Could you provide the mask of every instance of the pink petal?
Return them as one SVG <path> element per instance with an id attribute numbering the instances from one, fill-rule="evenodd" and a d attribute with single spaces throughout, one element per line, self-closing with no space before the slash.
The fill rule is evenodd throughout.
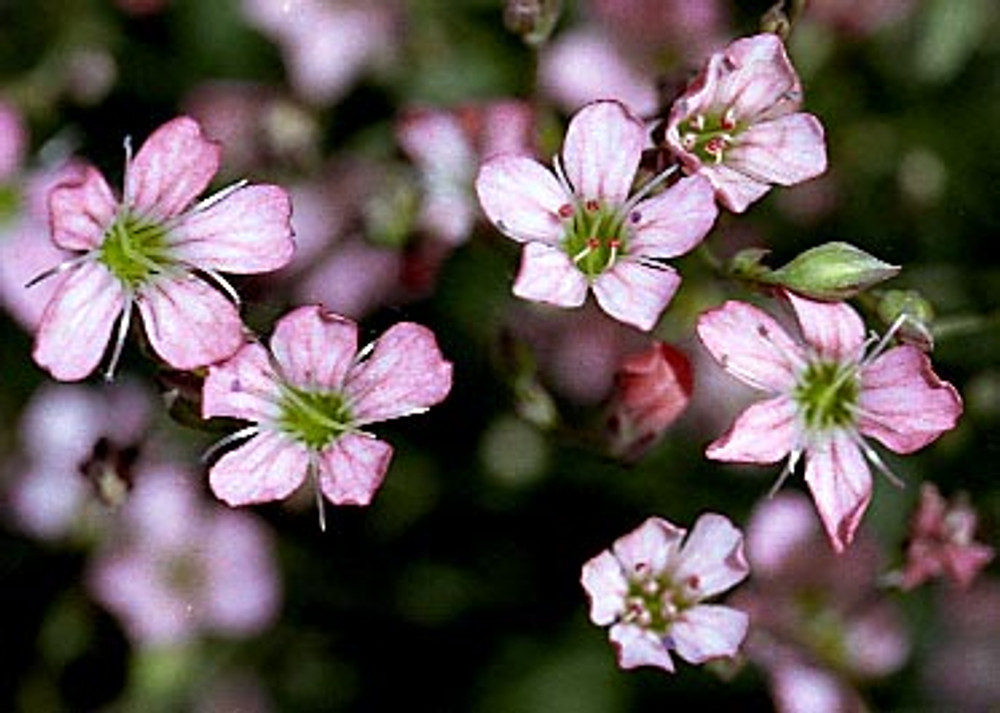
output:
<path id="1" fill-rule="evenodd" d="M 432 331 L 420 325 L 405 322 L 394 325 L 377 340 L 369 357 L 349 374 L 344 391 L 350 403 L 354 420 L 359 425 L 396 418 L 423 411 L 443 400 L 450 391 L 452 383 L 452 364 L 443 358 Z"/>
<path id="2" fill-rule="evenodd" d="M 806 342 L 821 356 L 839 363 L 859 361 L 865 345 L 865 329 L 864 324 L 856 312 L 846 303 L 821 302 L 805 298 L 789 292 L 785 295 L 794 309 L 801 329 Z"/>
<path id="3" fill-rule="evenodd" d="M 700 664 L 712 659 L 735 656 L 747 633 L 749 625 L 749 616 L 745 613 L 729 607 L 717 605 L 698 605 L 687 610 L 671 625 L 670 634 L 678 655 L 692 664 Z"/>
<path id="4" fill-rule="evenodd" d="M 763 197 L 770 189 L 770 183 L 760 181 L 725 164 L 709 164 L 703 165 L 698 161 L 698 170 L 710 180 L 716 192 L 716 197 L 721 204 L 734 213 L 743 213 L 749 205 Z"/>
<path id="5" fill-rule="evenodd" d="M 62 281 L 42 316 L 36 338 L 33 354 L 34 360 L 60 381 L 73 381 L 85 378 L 97 367 L 107 346 L 113 326 L 123 309 L 125 298 L 121 285 L 104 267 L 94 262 L 84 262 L 76 268 Z"/>
<path id="6" fill-rule="evenodd" d="M 475 160 L 471 144 L 457 116 L 453 112 L 438 110 L 416 110 L 407 114 L 399 124 L 396 133 L 403 150 L 426 170 L 432 170 L 439 174 L 451 176 L 469 173 Z"/>
<path id="7" fill-rule="evenodd" d="M 654 572 L 662 572 L 676 556 L 686 531 L 661 518 L 650 517 L 634 530 L 616 540 L 613 547 L 614 555 L 629 575 L 640 570 Z"/>
<path id="8" fill-rule="evenodd" d="M 586 298 L 588 284 L 584 275 L 561 249 L 532 241 L 524 246 L 521 264 L 513 289 L 515 295 L 524 299 L 543 302 L 562 307 L 576 307 L 582 305 Z"/>
<path id="9" fill-rule="evenodd" d="M 707 513 L 699 517 L 682 547 L 674 572 L 675 581 L 691 580 L 698 595 L 703 598 L 711 597 L 728 589 L 744 579 L 750 571 L 744 552 L 742 533 L 724 516 L 713 513 Z"/>
<path id="10" fill-rule="evenodd" d="M 293 310 L 281 318 L 275 328 L 270 344 L 273 353 L 283 372 L 283 377 L 296 387 L 339 391 L 357 353 L 357 325 L 352 321 L 326 311 L 321 306 L 304 306 Z"/>
<path id="11" fill-rule="evenodd" d="M 369 503 L 385 477 L 393 451 L 387 443 L 364 435 L 346 434 L 338 439 L 320 454 L 319 484 L 322 492 L 332 503 L 364 506 Z"/>
<path id="12" fill-rule="evenodd" d="M 778 462 L 786 457 L 796 448 L 798 441 L 798 408 L 790 397 L 783 395 L 750 405 L 737 419 L 729 431 L 707 447 L 706 455 L 709 459 L 730 462 L 768 464 Z"/>
<path id="13" fill-rule="evenodd" d="M 202 388 L 202 415 L 206 418 L 224 416 L 256 422 L 271 422 L 281 414 L 278 404 L 279 390 L 267 351 L 259 343 L 248 343 L 238 350 L 233 356 L 222 363 L 210 366 Z"/>
<path id="14" fill-rule="evenodd" d="M 772 673 L 771 691 L 778 709 L 781 713 L 843 713 L 847 711 L 863 711 L 865 707 L 857 693 L 835 674 L 827 670 L 801 664 L 797 662 L 783 662 L 776 667 Z"/>
<path id="15" fill-rule="evenodd" d="M 92 166 L 84 166 L 81 179 L 60 184 L 52 189 L 49 199 L 49 209 L 52 239 L 59 248 L 76 251 L 89 251 L 101 245 L 106 231 L 114 221 L 118 207 L 118 203 L 102 174 Z"/>
<path id="16" fill-rule="evenodd" d="M 303 447 L 291 441 L 285 435 L 275 432 L 262 432 L 243 445 L 225 454 L 209 470 L 209 480 L 211 489 L 218 498 L 232 506 L 266 502 L 284 499 L 300 487 L 306 476 L 309 465 L 309 452 Z"/>
<path id="17" fill-rule="evenodd" d="M 823 127 L 815 116 L 804 113 L 796 113 L 772 120 L 754 124 L 740 134 L 736 142 L 725 154 L 725 162 L 736 170 L 749 176 L 758 181 L 788 186 L 808 180 L 825 172 L 827 165 L 826 147 Z"/>
<path id="18" fill-rule="evenodd" d="M 629 253 L 654 258 L 671 258 L 686 253 L 699 244 L 714 224 L 718 211 L 715 203 L 713 187 L 708 179 L 700 174 L 682 180 L 656 197 L 640 202 L 632 213 L 639 218 L 633 224 L 633 233 L 628 246 Z"/>
<path id="19" fill-rule="evenodd" d="M 601 274 L 593 283 L 592 287 L 597 302 L 606 313 L 620 321 L 646 331 L 652 329 L 681 283 L 680 275 L 672 268 L 665 266 L 653 266 L 623 257 L 610 269 Z"/>
<path id="20" fill-rule="evenodd" d="M 598 101 L 584 107 L 570 120 L 562 151 L 565 172 L 577 196 L 587 199 L 599 199 L 610 205 L 621 205 L 628 197 L 646 139 L 644 125 L 621 103 L 613 101 Z"/>
<path id="21" fill-rule="evenodd" d="M 170 234 L 173 253 L 175 257 L 197 267 L 239 274 L 261 273 L 278 269 L 288 263 L 294 251 L 290 221 L 291 207 L 289 196 L 283 188 L 271 185 L 254 185 L 241 188 L 205 208 L 193 211 L 183 216 Z"/>
<path id="22" fill-rule="evenodd" d="M 737 117 L 745 121 L 767 118 L 795 111 L 801 103 L 801 88 L 795 72 L 786 54 L 783 42 L 775 34 L 765 33 L 734 41 L 725 49 L 725 60 L 717 64 L 717 71 L 721 72 L 718 85 L 717 106 L 733 107 Z"/>
<path id="23" fill-rule="evenodd" d="M 624 599 L 628 590 L 628 584 L 623 574 L 621 565 L 616 557 L 608 551 L 604 551 L 584 564 L 581 573 L 581 582 L 588 596 L 590 603 L 589 617 L 595 625 L 604 626 L 611 625 L 624 610 Z"/>
<path id="24" fill-rule="evenodd" d="M 552 173 L 536 161 L 522 156 L 500 155 L 488 161 L 481 167 L 475 184 L 478 197 L 486 216 L 501 232 L 518 241 L 540 241 L 554 246 L 563 236 L 563 225 L 558 213 L 561 206 L 573 203 L 573 197 L 568 195 Z"/>
<path id="25" fill-rule="evenodd" d="M 142 289 L 137 299 L 137 304 L 142 315 L 146 334 L 154 351 L 175 369 L 188 370 L 208 365 L 231 356 L 245 341 L 242 322 L 235 306 L 219 292 L 198 278 L 183 275 L 178 277 L 160 277 Z"/>
<path id="26" fill-rule="evenodd" d="M 816 537 L 818 525 L 814 509 L 804 494 L 787 490 L 760 502 L 755 508 L 747 528 L 746 549 L 755 577 L 779 578 L 782 569 Z"/>
<path id="27" fill-rule="evenodd" d="M 698 336 L 713 357 L 729 372 L 744 382 L 759 389 L 778 393 L 791 391 L 794 387 L 798 370 L 804 366 L 804 356 L 800 347 L 772 317 L 755 306 L 737 301 L 728 301 L 721 306 L 702 314 L 697 323 Z"/>
<path id="28" fill-rule="evenodd" d="M 179 214 L 203 192 L 218 170 L 221 150 L 218 144 L 205 138 L 197 122 L 188 117 L 181 116 L 162 125 L 149 136 L 126 169 L 125 190 L 125 202 L 135 215 L 158 223 Z"/>
<path id="29" fill-rule="evenodd" d="M 609 634 L 610 639 L 617 649 L 619 666 L 624 669 L 630 669 L 645 666 L 657 667 L 670 672 L 674 671 L 673 663 L 669 653 L 661 637 L 648 630 L 632 624 L 617 624 L 611 627 Z"/>
<path id="30" fill-rule="evenodd" d="M 870 472 L 859 447 L 852 439 L 852 433 L 836 431 L 809 446 L 806 456 L 805 479 L 812 493 L 815 504 L 833 547 L 838 553 L 842 552 L 851 542 L 872 495 L 872 482 Z"/>
<path id="31" fill-rule="evenodd" d="M 912 453 L 936 439 L 943 433 L 954 428 L 962 411 L 961 397 L 951 384 L 940 380 L 934 372 L 927 356 L 915 347 L 904 345 L 889 350 L 861 369 L 860 413 L 857 426 L 860 432 L 876 439 L 897 453 Z"/>

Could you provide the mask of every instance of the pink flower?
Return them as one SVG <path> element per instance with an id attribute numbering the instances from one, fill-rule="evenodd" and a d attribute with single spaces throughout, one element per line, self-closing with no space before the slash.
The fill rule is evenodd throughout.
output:
<path id="1" fill-rule="evenodd" d="M 767 400 L 751 405 L 724 436 L 709 445 L 706 454 L 710 459 L 751 463 L 775 463 L 789 457 L 783 476 L 793 471 L 802 453 L 806 456 L 805 478 L 833 547 L 839 552 L 849 544 L 872 495 L 871 475 L 865 458 L 889 473 L 864 436 L 874 438 L 896 453 L 913 453 L 955 426 L 963 406 L 956 390 L 934 374 L 928 357 L 909 344 L 882 351 L 885 340 L 866 356 L 865 327 L 856 312 L 846 304 L 817 302 L 786 293 L 801 327 L 803 341 L 796 341 L 778 322 L 761 310 L 746 303 L 731 301 L 700 316 L 696 330 L 712 356 L 732 375 L 769 395 Z"/>
<path id="2" fill-rule="evenodd" d="M 123 199 L 116 199 L 102 175 L 90 165 L 84 168 L 81 180 L 54 187 L 49 199 L 52 239 L 59 248 L 79 253 L 56 269 L 66 274 L 45 310 L 36 337 L 34 359 L 57 379 L 70 381 L 85 378 L 99 365 L 117 319 L 120 326 L 109 373 L 113 370 L 135 306 L 140 311 L 151 348 L 171 366 L 185 371 L 229 357 L 245 340 L 237 307 L 203 278 L 232 290 L 216 272 L 259 273 L 277 269 L 289 261 L 294 247 L 289 226 L 290 202 L 285 190 L 273 185 L 232 186 L 197 204 L 191 205 L 219 169 L 219 147 L 204 138 L 196 121 L 181 116 L 159 127 L 126 164 Z"/>
<path id="3" fill-rule="evenodd" d="M 779 38 L 771 33 L 736 40 L 722 52 L 713 54 L 702 71 L 672 107 L 667 122 L 666 143 L 688 172 L 707 176 L 714 186 L 719 201 L 731 211 L 741 212 L 767 192 L 772 184 L 794 185 L 825 172 L 827 163 L 823 128 L 814 116 L 798 111 L 802 102 L 801 84 Z"/>
<path id="4" fill-rule="evenodd" d="M 283 499 L 299 488 L 308 475 L 322 494 L 335 504 L 367 505 L 385 476 L 392 453 L 391 447 L 362 429 L 370 424 L 421 412 L 446 398 L 452 383 L 452 365 L 441 357 L 433 333 L 414 323 L 398 323 L 359 355 L 356 324 L 314 305 L 297 308 L 278 321 L 270 343 L 271 353 L 258 343 L 247 344 L 227 362 L 210 367 L 203 389 L 203 416 L 227 416 L 255 422 L 229 439 L 252 435 L 248 442 L 221 457 L 210 469 L 210 485 L 218 497 L 232 506 Z"/>
<path id="5" fill-rule="evenodd" d="M 694 665 L 718 658 L 734 656 L 746 635 L 749 621 L 745 613 L 721 605 L 703 604 L 704 600 L 723 592 L 743 580 L 749 572 L 743 549 L 742 535 L 726 517 L 708 512 L 700 517 L 685 541 L 686 531 L 661 518 L 649 518 L 640 527 L 618 539 L 610 550 L 606 550 L 583 565 L 581 581 L 590 599 L 590 619 L 597 625 L 610 627 L 610 639 L 617 648 L 619 665 L 623 668 L 653 666 L 672 672 L 674 668 L 670 650 Z"/>
<path id="6" fill-rule="evenodd" d="M 652 328 L 680 284 L 679 274 L 659 260 L 687 253 L 705 237 L 717 215 L 709 182 L 700 176 L 685 179 L 653 197 L 646 196 L 665 178 L 664 174 L 630 196 L 646 137 L 644 125 L 619 102 L 603 101 L 584 106 L 569 123 L 560 162 L 556 160 L 555 175 L 531 158 L 504 154 L 483 164 L 475 185 L 485 213 L 498 229 L 517 241 L 525 243 L 520 271 L 513 287 L 516 296 L 569 308 L 582 305 L 590 288 L 602 309 L 614 318 L 644 330 Z"/>

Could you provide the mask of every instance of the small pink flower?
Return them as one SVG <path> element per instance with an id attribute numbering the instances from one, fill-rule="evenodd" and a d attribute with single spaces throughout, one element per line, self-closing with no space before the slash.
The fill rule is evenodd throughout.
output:
<path id="1" fill-rule="evenodd" d="M 975 512 L 969 504 L 960 500 L 948 503 L 933 484 L 925 483 L 921 488 L 921 500 L 912 521 L 904 568 L 900 574 L 900 586 L 905 590 L 913 589 L 931 578 L 946 576 L 961 587 L 967 587 L 993 558 L 994 549 L 974 540 L 977 517 Z"/>
<path id="2" fill-rule="evenodd" d="M 356 324 L 313 305 L 297 308 L 278 321 L 268 351 L 258 343 L 247 344 L 226 362 L 211 367 L 203 388 L 203 416 L 227 416 L 255 423 L 227 439 L 252 436 L 248 442 L 222 456 L 210 469 L 210 485 L 217 496 L 232 506 L 283 499 L 299 488 L 308 475 L 322 494 L 335 504 L 367 505 L 384 478 L 393 448 L 362 429 L 373 423 L 422 412 L 446 398 L 452 383 L 452 365 L 442 358 L 432 332 L 411 322 L 394 325 L 372 345 L 358 354 Z"/>
<path id="3" fill-rule="evenodd" d="M 747 577 L 749 570 L 743 551 L 743 536 L 726 517 L 708 512 L 700 517 L 685 541 L 686 531 L 661 518 L 649 518 L 640 527 L 616 540 L 612 548 L 597 555 L 583 566 L 581 581 L 590 599 L 590 620 L 600 626 L 610 626 L 610 639 L 617 649 L 619 665 L 623 668 L 653 666 L 672 672 L 674 668 L 670 650 L 694 665 L 713 659 L 734 656 L 746 635 L 749 621 L 746 614 L 725 606 L 708 604 L 702 602 L 732 587 Z"/>
<path id="4" fill-rule="evenodd" d="M 583 304 L 590 288 L 602 309 L 614 318 L 644 330 L 651 330 L 681 282 L 678 274 L 660 260 L 687 253 L 702 240 L 714 223 L 717 213 L 709 182 L 702 176 L 687 178 L 653 197 L 646 197 L 665 176 L 653 180 L 637 193 L 629 196 L 647 135 L 643 123 L 619 102 L 603 101 L 584 106 L 569 123 L 560 161 L 556 160 L 555 175 L 533 159 L 503 154 L 483 164 L 475 186 L 485 213 L 498 229 L 516 241 L 525 243 L 521 267 L 513 289 L 518 297 L 571 308 Z"/>
<path id="5" fill-rule="evenodd" d="M 813 178 L 826 170 L 827 161 L 823 128 L 816 117 L 799 111 L 802 101 L 801 84 L 779 38 L 771 33 L 736 40 L 722 52 L 713 54 L 702 71 L 673 105 L 667 121 L 666 143 L 688 172 L 707 176 L 714 186 L 719 201 L 731 211 L 741 212 L 767 192 L 772 184 L 788 186 Z"/>
<path id="6" fill-rule="evenodd" d="M 817 302 L 786 293 L 801 327 L 802 341 L 797 341 L 767 313 L 747 303 L 731 301 L 700 316 L 697 328 L 700 339 L 715 359 L 732 375 L 769 395 L 767 400 L 751 405 L 724 436 L 709 445 L 705 455 L 714 460 L 754 463 L 774 463 L 789 458 L 783 476 L 793 471 L 802 453 L 806 458 L 805 477 L 834 550 L 841 551 L 850 543 L 873 492 L 870 473 L 865 457 L 885 473 L 889 473 L 864 436 L 874 438 L 896 453 L 913 453 L 955 426 L 963 407 L 956 389 L 936 376 L 926 355 L 910 344 L 883 350 L 881 344 L 866 356 L 865 327 L 856 312 L 846 304 Z"/>
<path id="7" fill-rule="evenodd" d="M 85 378 L 99 365 L 117 319 L 120 328 L 109 372 L 113 370 L 135 306 L 140 311 L 151 348 L 171 366 L 186 371 L 230 356 L 245 340 L 237 306 L 209 284 L 215 282 L 233 292 L 216 271 L 246 274 L 273 271 L 288 262 L 293 251 L 289 198 L 284 190 L 274 185 L 234 185 L 197 204 L 191 205 L 219 169 L 219 146 L 203 137 L 197 122 L 181 116 L 159 127 L 126 164 L 123 198 L 117 199 L 101 174 L 91 166 L 84 167 L 81 180 L 54 187 L 49 198 L 52 238 L 58 248 L 79 253 L 55 270 L 66 274 L 45 310 L 36 337 L 34 359 L 57 379 L 70 381 Z"/>

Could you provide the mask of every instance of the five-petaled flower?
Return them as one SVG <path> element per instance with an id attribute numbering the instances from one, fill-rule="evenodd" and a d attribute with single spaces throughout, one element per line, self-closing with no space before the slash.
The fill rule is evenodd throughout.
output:
<path id="1" fill-rule="evenodd" d="M 894 452 L 905 454 L 915 452 L 955 426 L 963 407 L 956 389 L 936 376 L 926 354 L 907 344 L 885 350 L 886 339 L 869 352 L 863 322 L 855 311 L 845 303 L 822 303 L 785 293 L 797 316 L 804 343 L 794 340 L 776 320 L 755 306 L 733 300 L 700 316 L 697 327 L 698 335 L 714 358 L 732 375 L 771 396 L 749 407 L 725 434 L 707 447 L 706 455 L 713 460 L 773 464 L 789 457 L 782 478 L 793 471 L 801 455 L 805 453 L 805 478 L 832 545 L 839 552 L 849 545 L 872 495 L 872 480 L 865 458 L 891 477 L 875 451 L 862 437 L 872 437 Z"/>
<path id="2" fill-rule="evenodd" d="M 634 531 L 617 539 L 611 549 L 604 551 L 583 565 L 581 581 L 590 599 L 590 618 L 597 625 L 610 627 L 610 639 L 617 649 L 619 665 L 624 669 L 653 665 L 671 672 L 674 668 L 670 650 L 694 664 L 735 655 L 746 635 L 749 621 L 747 614 L 725 606 L 702 602 L 732 587 L 748 576 L 749 568 L 744 554 L 742 535 L 726 517 L 708 512 L 698 519 L 686 540 L 686 531 L 661 518 L 651 517 Z"/>
<path id="3" fill-rule="evenodd" d="M 294 249 L 290 225 L 291 205 L 287 194 L 280 186 L 235 184 L 192 206 L 194 199 L 202 193 L 219 168 L 219 145 L 205 138 L 195 120 L 180 116 L 161 126 L 148 138 L 134 158 L 127 156 L 123 197 L 118 200 L 97 168 L 85 166 L 80 179 L 53 188 L 49 201 L 52 239 L 59 248 L 79 253 L 48 273 L 71 271 L 58 286 L 40 321 L 34 351 L 34 360 L 59 380 L 79 380 L 90 374 L 101 361 L 117 319 L 120 328 L 108 372 L 112 373 L 135 307 L 140 311 L 151 348 L 171 366 L 187 371 L 231 356 L 245 340 L 233 290 L 216 271 L 246 274 L 268 272 L 287 264 Z M 202 278 L 208 278 L 234 297 L 232 302 Z"/>
<path id="4" fill-rule="evenodd" d="M 772 184 L 788 186 L 816 177 L 826 170 L 827 161 L 823 128 L 816 117 L 799 111 L 802 101 L 801 84 L 779 38 L 771 33 L 736 40 L 723 51 L 712 55 L 703 69 L 672 107 L 667 122 L 665 142 L 689 173 L 706 175 L 713 185 L 719 201 L 731 211 L 741 212 L 767 192 Z"/>
<path id="5" fill-rule="evenodd" d="M 358 353 L 356 323 L 315 306 L 302 306 L 280 318 L 270 341 L 271 353 L 258 343 L 247 343 L 231 359 L 211 367 L 203 386 L 203 416 L 226 416 L 255 422 L 224 441 L 252 436 L 249 441 L 222 456 L 210 469 L 210 485 L 218 497 L 232 506 L 283 499 L 297 489 L 308 476 L 315 482 L 322 525 L 322 493 L 334 504 L 367 505 L 385 476 L 393 448 L 364 430 L 369 424 L 422 412 L 446 398 L 452 383 L 452 365 L 442 357 L 432 332 L 423 326 L 407 322 L 395 324 L 370 346 Z"/>
<path id="6" fill-rule="evenodd" d="M 555 174 L 528 157 L 505 154 L 494 157 L 482 166 L 475 185 L 485 214 L 501 232 L 525 244 L 521 267 L 513 289 L 517 296 L 565 307 L 583 305 L 589 287 L 602 309 L 614 318 L 644 330 L 651 329 L 681 283 L 678 273 L 659 260 L 687 253 L 703 239 L 718 216 L 710 183 L 702 176 L 686 178 L 651 198 L 650 193 L 663 181 L 664 174 L 629 196 L 647 136 L 644 126 L 624 105 L 613 101 L 599 101 L 582 108 L 569 123 L 560 160 L 555 160 Z"/>

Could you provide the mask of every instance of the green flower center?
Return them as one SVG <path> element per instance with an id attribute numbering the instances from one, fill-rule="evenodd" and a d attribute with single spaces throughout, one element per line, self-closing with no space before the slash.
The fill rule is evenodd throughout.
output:
<path id="1" fill-rule="evenodd" d="M 793 396 L 803 416 L 807 429 L 820 431 L 832 428 L 843 427 L 853 424 L 860 389 L 858 384 L 855 364 L 815 362 L 810 364 L 799 377 Z"/>
<path id="2" fill-rule="evenodd" d="M 618 258 L 626 253 L 629 234 L 628 221 L 637 221 L 640 215 L 633 211 L 627 216 L 616 206 L 609 206 L 597 200 L 588 200 L 573 206 L 566 204 L 558 211 L 564 222 L 564 234 L 561 247 L 583 273 L 589 278 L 595 278 L 612 267 Z"/>
<path id="3" fill-rule="evenodd" d="M 700 600 L 696 593 L 699 583 L 696 577 L 680 583 L 673 581 L 668 574 L 663 573 L 658 576 L 649 571 L 647 567 L 640 566 L 629 580 L 628 589 L 625 599 L 625 610 L 622 616 L 622 621 L 635 624 L 660 634 L 667 634 L 671 624 L 687 609 L 695 605 Z"/>
<path id="4" fill-rule="evenodd" d="M 137 287 L 146 283 L 152 275 L 163 272 L 164 268 L 171 262 L 167 230 L 160 225 L 143 221 L 127 214 L 118 217 L 105 233 L 98 258 L 116 278 L 129 287 Z"/>
<path id="5" fill-rule="evenodd" d="M 353 427 L 354 420 L 346 401 L 339 392 L 329 391 L 309 391 L 285 385 L 279 406 L 280 414 L 277 422 L 280 429 L 313 451 L 321 451 Z"/>
<path id="6" fill-rule="evenodd" d="M 735 137 L 740 129 L 737 120 L 731 109 L 721 114 L 697 114 L 680 123 L 679 130 L 682 145 L 688 151 L 696 155 L 702 162 L 719 164 L 723 161 L 725 151 L 735 141 Z"/>

